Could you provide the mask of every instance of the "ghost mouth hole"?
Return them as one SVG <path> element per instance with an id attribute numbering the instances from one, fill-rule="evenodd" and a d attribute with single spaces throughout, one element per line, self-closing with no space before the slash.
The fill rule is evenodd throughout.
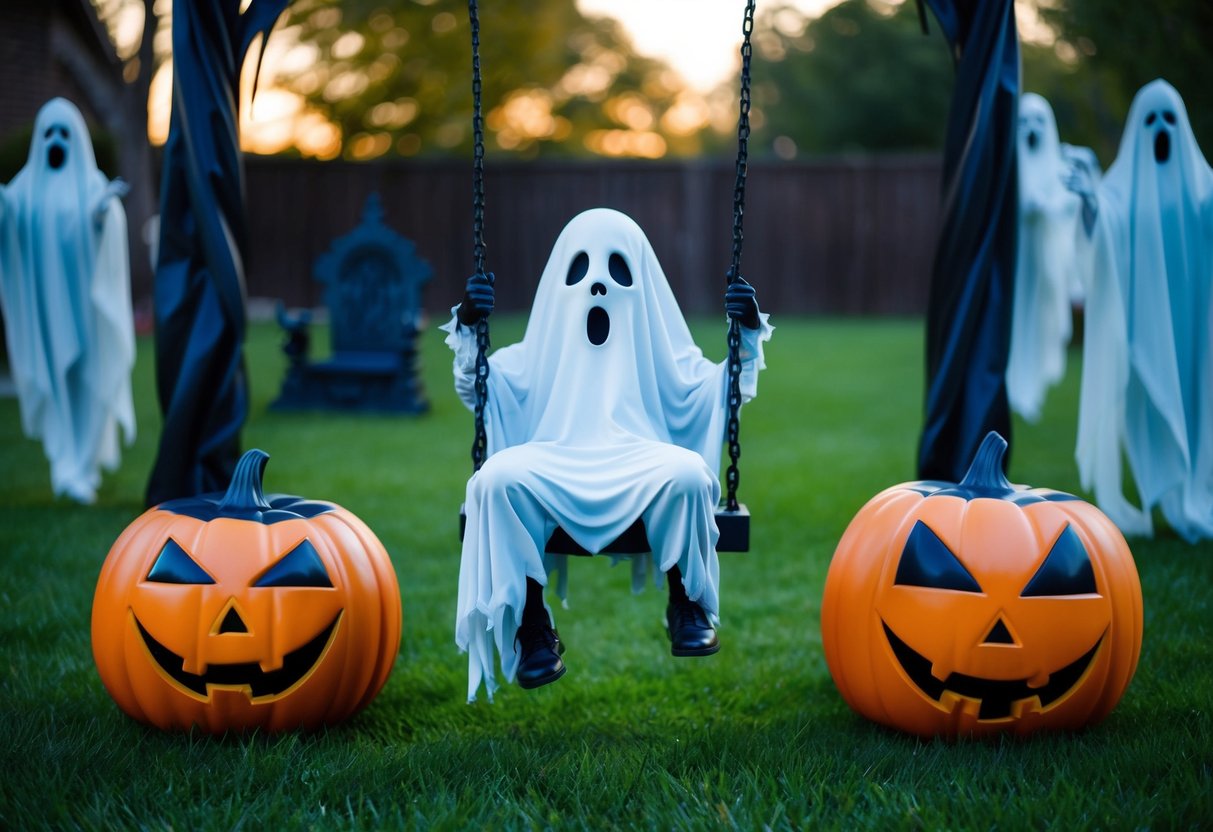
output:
<path id="1" fill-rule="evenodd" d="M 59 169 L 66 163 L 66 150 L 60 145 L 56 144 L 49 147 L 47 160 L 49 166 L 53 169 Z"/>
<path id="2" fill-rule="evenodd" d="M 587 336 L 592 345 L 599 346 L 605 343 L 609 334 L 610 326 L 609 316 L 604 308 L 596 306 L 589 311 L 587 318 Z"/>
<path id="3" fill-rule="evenodd" d="M 1027 144 L 1030 150 L 1035 150 L 1039 142 L 1039 137 L 1036 131 L 1029 131 L 1027 138 Z"/>
<path id="4" fill-rule="evenodd" d="M 1159 131 L 1156 135 L 1154 143 L 1154 156 L 1157 163 L 1161 164 L 1169 161 L 1170 151 L 1170 132 L 1164 129 Z"/>

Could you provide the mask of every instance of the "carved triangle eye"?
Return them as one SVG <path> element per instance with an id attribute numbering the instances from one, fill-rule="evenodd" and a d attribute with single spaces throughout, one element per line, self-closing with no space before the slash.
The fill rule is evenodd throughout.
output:
<path id="1" fill-rule="evenodd" d="M 1021 594 L 1022 597 L 1032 597 L 1095 594 L 1097 590 L 1090 557 L 1077 535 L 1068 524 L 1054 543 L 1048 555 Z"/>
<path id="2" fill-rule="evenodd" d="M 979 584 L 942 540 L 922 521 L 917 520 L 907 540 L 897 571 L 894 583 L 898 585 L 915 586 L 977 593 L 982 592 Z"/>
<path id="3" fill-rule="evenodd" d="M 258 588 L 273 587 L 314 587 L 331 588 L 332 584 L 325 568 L 315 548 L 308 540 L 304 539 L 269 569 L 253 586 Z"/>
<path id="4" fill-rule="evenodd" d="M 150 582 L 178 584 L 210 585 L 215 583 L 212 577 L 199 565 L 190 556 L 175 540 L 169 538 L 145 579 Z"/>

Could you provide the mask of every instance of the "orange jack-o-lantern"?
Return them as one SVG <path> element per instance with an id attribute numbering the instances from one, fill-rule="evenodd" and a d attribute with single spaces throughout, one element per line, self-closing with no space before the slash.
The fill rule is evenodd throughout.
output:
<path id="1" fill-rule="evenodd" d="M 862 508 L 841 538 L 828 572 L 822 606 L 822 635 L 828 667 L 847 704 L 867 718 L 921 736 L 950 736 L 1077 728 L 1105 717 L 1120 699 L 1135 670 L 1142 639 L 1142 594 L 1133 558 L 1120 531 L 1096 508 L 1066 493 L 1010 485 L 1000 470 L 1006 442 L 991 432 L 962 483 L 912 482 L 885 489 Z"/>
<path id="2" fill-rule="evenodd" d="M 394 570 L 380 541 L 358 518 L 335 504 L 282 495 L 262 495 L 261 480 L 268 454 L 252 449 L 241 458 L 228 492 L 166 502 L 145 512 L 130 525 L 111 548 L 98 581 L 92 615 L 92 651 L 104 685 L 121 708 L 132 717 L 165 729 L 199 726 L 213 732 L 257 728 L 273 731 L 315 727 L 344 719 L 370 702 L 386 681 L 399 646 L 402 609 Z"/>

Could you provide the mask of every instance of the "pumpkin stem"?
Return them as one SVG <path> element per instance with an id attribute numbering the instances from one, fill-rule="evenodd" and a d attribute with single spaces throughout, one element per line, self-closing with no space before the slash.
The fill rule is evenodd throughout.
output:
<path id="1" fill-rule="evenodd" d="M 993 490 L 997 491 L 1014 490 L 1003 470 L 1003 460 L 1009 444 L 997 431 L 989 431 L 976 453 L 972 462 L 960 485 L 977 490 Z"/>
<path id="2" fill-rule="evenodd" d="M 259 449 L 250 449 L 241 456 L 228 489 L 218 507 L 221 512 L 232 514 L 269 510 L 273 507 L 265 499 L 262 486 L 262 480 L 265 467 L 270 455 Z"/>

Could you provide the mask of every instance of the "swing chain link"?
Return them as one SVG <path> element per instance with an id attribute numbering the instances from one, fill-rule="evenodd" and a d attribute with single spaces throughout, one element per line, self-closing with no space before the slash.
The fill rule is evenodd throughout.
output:
<path id="1" fill-rule="evenodd" d="M 746 175 L 748 164 L 748 142 L 750 134 L 750 83 L 752 48 L 751 39 L 754 24 L 755 0 L 747 0 L 742 27 L 743 40 L 740 52 L 742 64 L 739 101 L 738 146 L 733 206 L 733 237 L 732 260 L 727 279 L 729 285 L 741 278 L 741 263 Z M 727 337 L 728 355 L 727 361 L 728 381 L 727 403 L 728 411 L 726 432 L 730 463 L 726 471 L 726 509 L 733 512 L 739 509 L 737 494 L 740 478 L 738 462 L 741 456 L 739 414 L 741 403 L 740 380 L 741 369 L 740 348 L 741 338 L 739 321 L 731 318 Z"/>
<path id="2" fill-rule="evenodd" d="M 482 85 L 479 51 L 480 39 L 477 0 L 469 0 L 468 5 L 471 36 L 473 83 L 473 125 L 474 147 L 473 182 L 473 256 L 476 275 L 484 275 L 486 245 L 484 241 L 484 208 L 485 198 L 484 175 L 484 140 L 482 110 Z M 487 439 L 484 416 L 487 399 L 487 383 L 489 372 L 487 356 L 490 345 L 488 320 L 485 316 L 476 323 L 476 339 L 477 349 L 474 386 L 475 402 L 475 436 L 471 452 L 474 473 L 480 469 L 487 455 Z"/>

